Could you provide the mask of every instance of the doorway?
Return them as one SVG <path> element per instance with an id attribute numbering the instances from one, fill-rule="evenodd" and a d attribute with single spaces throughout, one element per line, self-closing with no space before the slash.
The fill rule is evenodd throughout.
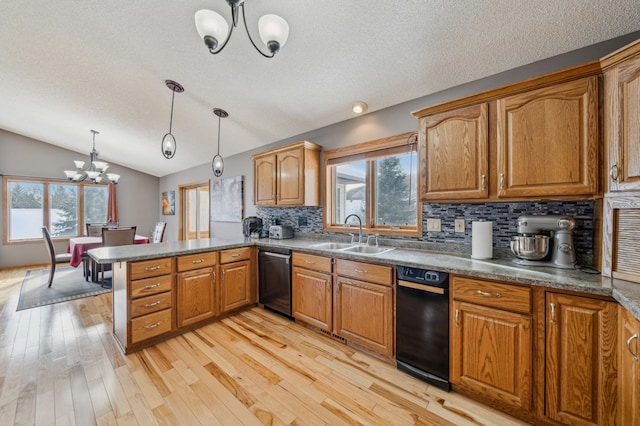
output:
<path id="1" fill-rule="evenodd" d="M 210 238 L 209 203 L 209 181 L 189 183 L 190 184 L 179 185 L 179 193 L 180 197 L 179 204 L 179 220 L 180 224 L 179 231 L 179 240 L 192 240 L 197 239 Z"/>

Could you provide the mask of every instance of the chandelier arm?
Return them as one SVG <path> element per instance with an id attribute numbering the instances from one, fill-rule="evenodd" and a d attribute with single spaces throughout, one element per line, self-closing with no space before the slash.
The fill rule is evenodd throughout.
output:
<path id="1" fill-rule="evenodd" d="M 249 39 L 251 43 L 258 52 L 263 56 L 267 58 L 272 58 L 275 56 L 275 52 L 270 55 L 265 54 L 261 51 L 253 40 L 248 29 L 248 27 L 246 21 L 246 15 L 244 7 L 244 3 L 240 6 L 242 9 L 242 13 L 244 26 Z"/>
<path id="2" fill-rule="evenodd" d="M 213 51 L 209 50 L 211 54 L 215 54 L 214 55 L 219 53 L 224 49 L 231 38 L 233 31 L 233 30 L 235 27 L 236 26 L 232 25 L 224 43 L 215 51 Z"/>

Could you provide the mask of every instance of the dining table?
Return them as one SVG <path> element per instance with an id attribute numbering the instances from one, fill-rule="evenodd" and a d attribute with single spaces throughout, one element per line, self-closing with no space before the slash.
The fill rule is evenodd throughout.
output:
<path id="1" fill-rule="evenodd" d="M 70 238 L 66 252 L 71 254 L 70 266 L 77 267 L 83 263 L 82 255 L 88 250 L 102 246 L 102 236 L 85 236 L 81 237 L 76 237 Z M 134 244 L 146 244 L 150 243 L 150 239 L 148 237 L 136 234 L 134 240 Z M 91 276 L 92 274 L 92 281 L 96 281 L 97 277 L 92 267 Z"/>

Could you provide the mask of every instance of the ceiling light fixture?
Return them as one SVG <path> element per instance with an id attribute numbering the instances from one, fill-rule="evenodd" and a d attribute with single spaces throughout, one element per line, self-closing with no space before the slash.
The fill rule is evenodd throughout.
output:
<path id="1" fill-rule="evenodd" d="M 219 14 L 213 11 L 204 9 L 197 11 L 195 15 L 195 23 L 198 34 L 203 39 L 211 54 L 218 54 L 224 49 L 231 37 L 233 30 L 237 25 L 240 12 L 242 12 L 242 19 L 248 36 L 251 43 L 258 52 L 265 57 L 272 59 L 285 44 L 288 38 L 289 32 L 289 27 L 286 21 L 282 17 L 272 14 L 268 14 L 261 17 L 258 22 L 258 29 L 261 40 L 267 48 L 270 54 L 266 54 L 260 50 L 253 40 L 250 34 L 247 26 L 244 5 L 245 0 L 226 0 L 231 8 L 232 22 L 231 30 L 226 20 Z"/>
<path id="2" fill-rule="evenodd" d="M 90 154 L 90 161 L 87 169 L 84 169 L 85 161 L 74 161 L 77 170 L 65 170 L 64 172 L 68 180 L 76 182 L 80 182 L 88 179 L 95 183 L 109 182 L 115 184 L 119 182 L 120 175 L 113 173 L 105 173 L 109 166 L 108 162 L 98 161 L 99 152 L 96 150 L 95 143 L 95 136 L 100 133 L 94 130 L 90 130 L 93 134 L 93 148 Z"/>
<path id="3" fill-rule="evenodd" d="M 224 169 L 224 163 L 223 159 L 220 155 L 220 119 L 228 117 L 228 113 L 224 110 L 218 108 L 214 108 L 213 111 L 214 115 L 218 116 L 219 120 L 218 131 L 218 149 L 217 154 L 213 157 L 212 164 L 212 168 L 214 176 L 218 177 L 222 176 Z"/>
<path id="4" fill-rule="evenodd" d="M 176 92 L 181 93 L 184 91 L 183 86 L 176 82 L 171 80 L 165 80 L 165 83 L 170 90 L 172 90 L 172 99 L 171 106 L 170 125 L 169 132 L 165 134 L 162 140 L 161 147 L 161 151 L 165 158 L 170 159 L 174 157 L 177 146 L 175 138 L 172 134 L 172 122 L 174 102 L 174 97 Z"/>
<path id="5" fill-rule="evenodd" d="M 365 102 L 361 101 L 354 101 L 352 105 L 352 109 L 354 113 L 359 114 L 366 112 L 368 108 L 368 106 Z"/>

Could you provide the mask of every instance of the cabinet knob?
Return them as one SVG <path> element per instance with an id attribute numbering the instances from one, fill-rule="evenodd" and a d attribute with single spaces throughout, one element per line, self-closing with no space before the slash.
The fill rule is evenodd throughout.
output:
<path id="1" fill-rule="evenodd" d="M 619 177 L 618 172 L 618 164 L 617 162 L 613 164 L 610 169 L 609 174 L 611 178 L 614 182 L 617 182 Z"/>

